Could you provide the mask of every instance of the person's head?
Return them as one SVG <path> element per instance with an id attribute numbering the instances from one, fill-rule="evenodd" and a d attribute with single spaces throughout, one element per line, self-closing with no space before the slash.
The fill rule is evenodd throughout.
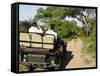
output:
<path id="1" fill-rule="evenodd" d="M 33 21 L 32 26 L 37 27 L 37 23 L 35 21 L 34 23 Z"/>
<path id="2" fill-rule="evenodd" d="M 55 26 L 54 24 L 51 24 L 50 27 L 51 30 L 54 30 Z"/>

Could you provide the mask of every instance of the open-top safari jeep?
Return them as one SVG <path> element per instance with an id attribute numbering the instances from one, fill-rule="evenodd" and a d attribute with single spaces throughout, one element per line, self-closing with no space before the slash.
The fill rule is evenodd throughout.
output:
<path id="1" fill-rule="evenodd" d="M 42 68 L 44 70 L 52 70 L 61 69 L 59 68 L 61 65 L 61 60 L 60 56 L 62 51 L 63 53 L 62 47 L 58 47 L 57 42 L 57 40 L 54 35 L 50 34 L 46 34 L 44 35 L 40 33 L 30 33 L 32 34 L 28 33 L 22 33 L 22 31 L 19 35 L 19 43 L 20 47 L 19 49 L 20 59 L 19 63 L 21 64 L 25 64 L 29 66 L 29 70 L 32 71 L 36 69 L 37 68 Z"/>

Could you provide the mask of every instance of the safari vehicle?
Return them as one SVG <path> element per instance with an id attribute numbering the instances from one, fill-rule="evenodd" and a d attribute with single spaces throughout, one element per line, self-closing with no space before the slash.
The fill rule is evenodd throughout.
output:
<path id="1" fill-rule="evenodd" d="M 37 69 L 38 68 L 40 68 L 44 70 L 55 70 L 60 69 L 60 66 L 62 66 L 61 63 L 61 59 L 60 57 L 63 52 L 62 47 L 58 47 L 57 45 L 57 41 L 54 35 L 50 34 L 46 34 L 44 35 L 41 33 L 33 33 L 29 34 L 31 33 L 20 32 L 19 35 L 19 43 L 20 47 L 19 49 L 20 59 L 19 63 L 22 64 L 24 64 L 28 66 L 30 71 L 33 71 Z"/>

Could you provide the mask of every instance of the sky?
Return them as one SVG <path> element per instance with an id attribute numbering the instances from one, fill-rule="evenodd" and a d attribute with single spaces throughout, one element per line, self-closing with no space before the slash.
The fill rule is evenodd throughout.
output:
<path id="1" fill-rule="evenodd" d="M 33 5 L 19 5 L 19 20 L 22 21 L 26 20 L 33 19 L 33 18 L 36 14 L 37 9 L 41 7 L 45 8 L 45 6 L 41 6 Z"/>
<path id="2" fill-rule="evenodd" d="M 66 17 L 66 20 L 70 21 L 74 20 L 75 22 L 76 20 L 77 26 L 82 27 L 83 27 L 82 22 L 78 21 L 76 18 Z"/>
<path id="3" fill-rule="evenodd" d="M 46 8 L 46 6 L 41 6 L 37 5 L 39 6 L 35 5 L 19 5 L 19 20 L 21 21 L 33 19 L 33 18 L 36 14 L 38 12 L 36 12 L 38 8 Z M 66 20 L 71 21 L 71 20 L 75 20 L 77 22 L 77 26 L 78 26 L 82 27 L 82 23 L 76 19 L 74 18 L 70 18 L 72 17 L 68 18 L 67 16 Z M 41 21 L 40 23 L 42 24 Z"/>

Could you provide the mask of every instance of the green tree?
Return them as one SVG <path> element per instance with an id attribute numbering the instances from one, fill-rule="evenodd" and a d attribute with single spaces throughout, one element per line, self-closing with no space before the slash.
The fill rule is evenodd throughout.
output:
<path id="1" fill-rule="evenodd" d="M 30 28 L 30 23 L 27 21 L 20 21 L 19 24 L 19 32 L 28 32 L 29 26 Z"/>
<path id="2" fill-rule="evenodd" d="M 92 26 L 90 22 L 89 21 L 90 17 L 91 19 L 94 18 L 95 18 L 96 14 L 95 10 L 96 11 L 95 9 L 87 8 L 71 8 L 69 13 L 67 14 L 70 18 L 71 17 L 75 18 L 83 23 L 83 29 L 86 35 L 89 36 L 89 34 L 91 30 L 91 26 Z"/>
<path id="3" fill-rule="evenodd" d="M 38 9 L 37 14 L 35 17 L 35 19 L 38 19 L 46 23 L 47 21 L 48 23 L 48 20 L 56 18 L 61 18 L 59 19 L 63 20 L 67 17 L 70 17 L 75 18 L 83 23 L 83 30 L 84 30 L 86 35 L 88 36 L 91 30 L 91 26 L 93 26 L 89 23 L 88 19 L 89 21 L 89 18 L 93 17 L 91 16 L 95 17 L 95 9 L 87 8 L 80 8 L 66 7 L 54 7 L 50 6 L 45 9 L 42 8 Z"/>

